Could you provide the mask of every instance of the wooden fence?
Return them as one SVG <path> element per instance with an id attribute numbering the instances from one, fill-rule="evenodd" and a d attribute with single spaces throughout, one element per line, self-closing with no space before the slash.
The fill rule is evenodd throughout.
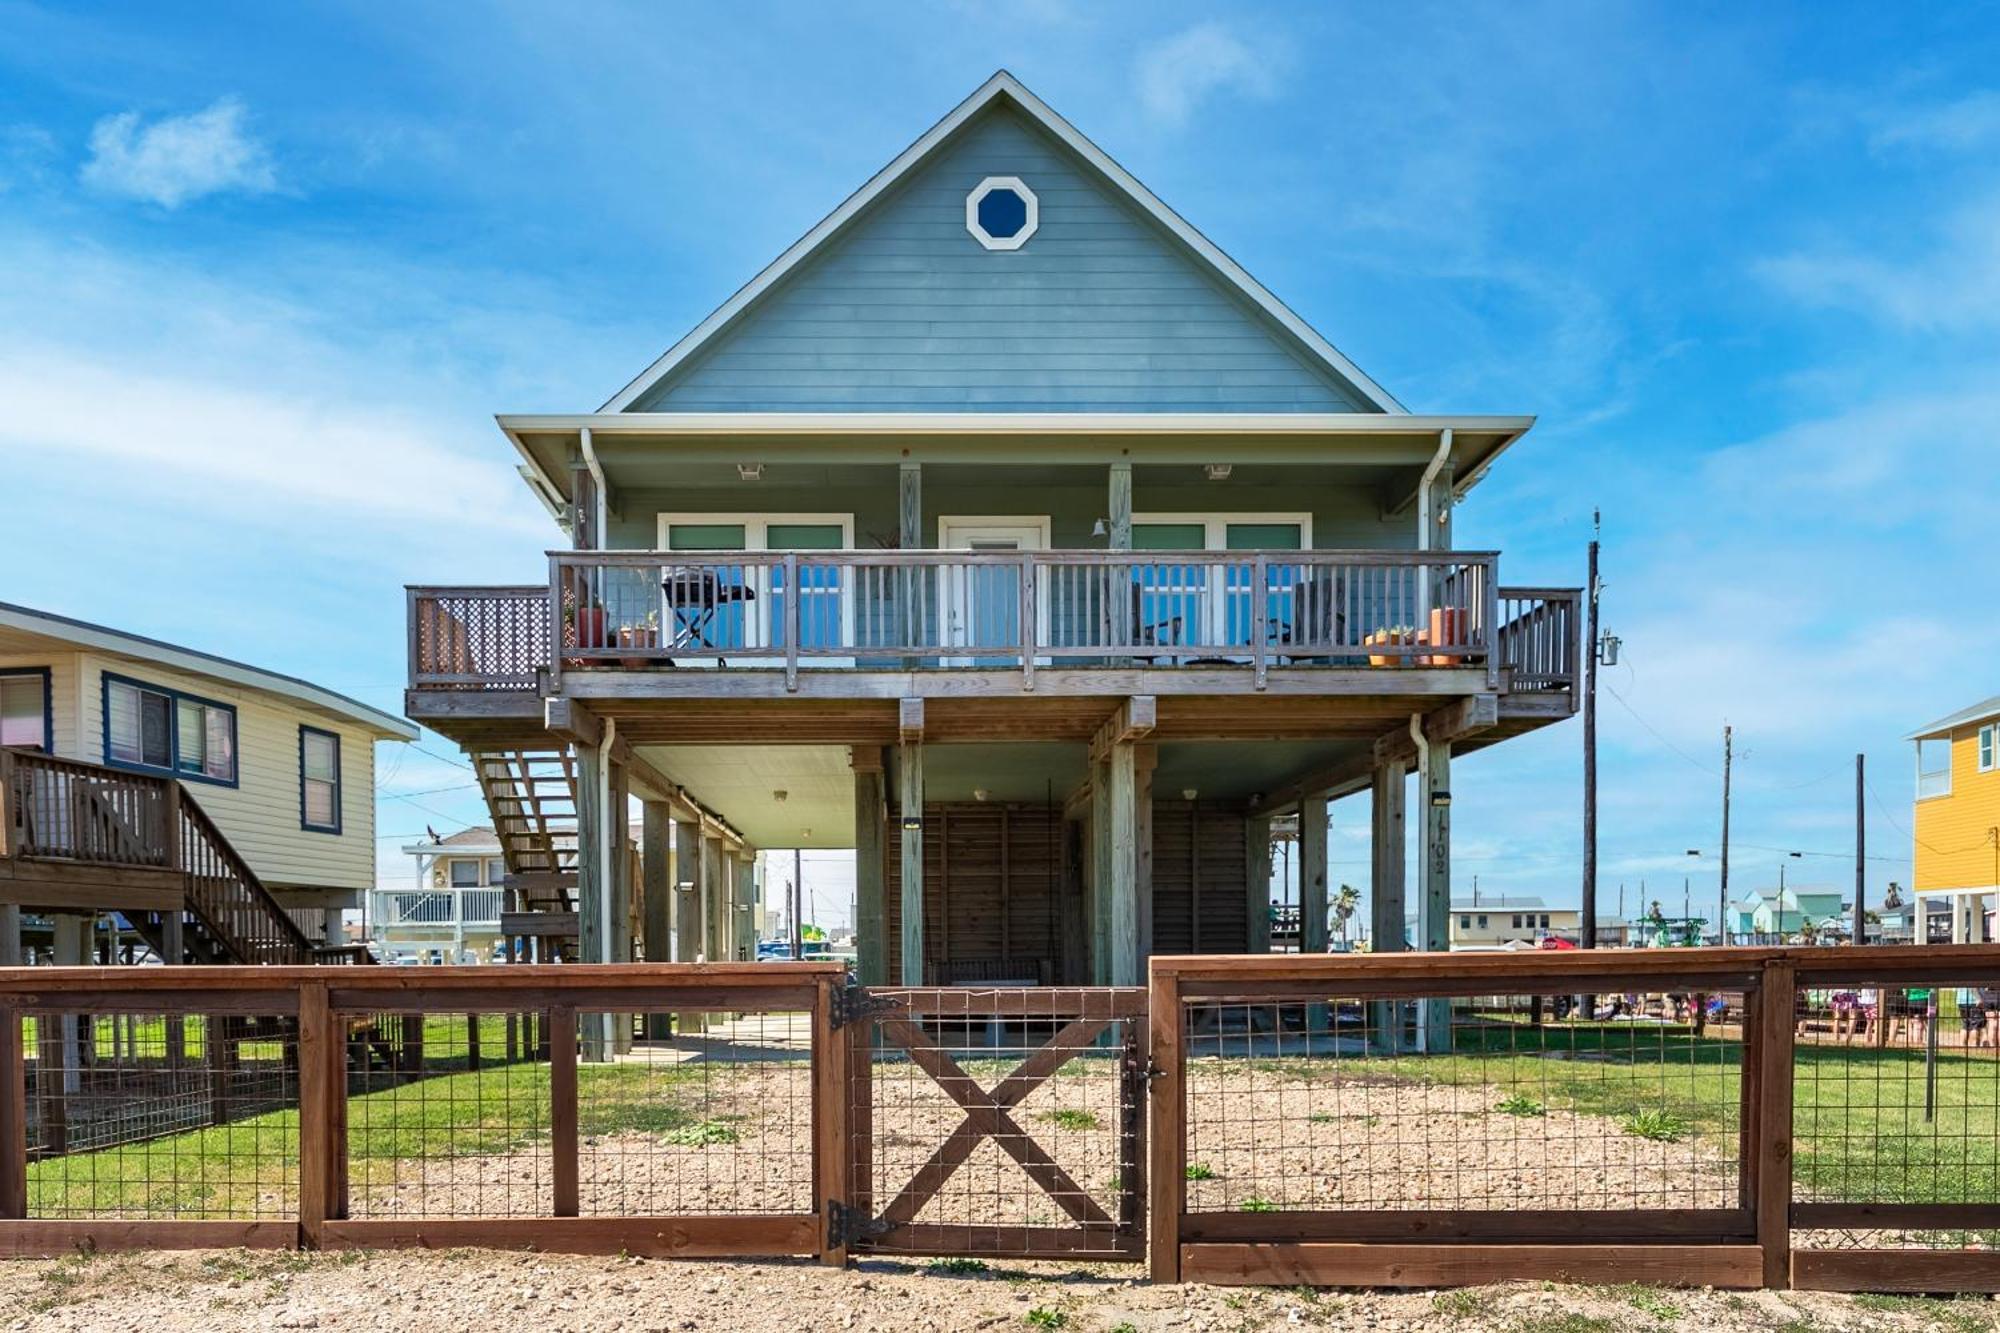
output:
<path id="1" fill-rule="evenodd" d="M 1535 1278 L 1837 1289 L 2000 1291 L 2000 946 L 1650 950 L 1516 954 L 1156 958 L 1147 990 L 861 989 L 829 963 L 334 970 L 302 967 L 0 970 L 0 1254 L 50 1254 L 95 1247 L 487 1245 L 601 1253 L 846 1258 L 857 1252 L 1146 1261 L 1156 1281 L 1431 1286 Z M 170 1106 L 197 1123 L 99 1150 L 103 1127 Z"/>

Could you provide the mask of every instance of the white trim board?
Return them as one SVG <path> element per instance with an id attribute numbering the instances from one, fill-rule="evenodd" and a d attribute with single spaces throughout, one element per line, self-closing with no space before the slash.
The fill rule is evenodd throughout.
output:
<path id="1" fill-rule="evenodd" d="M 1201 512 L 1135 512 L 1130 519 L 1133 524 L 1200 524 L 1204 527 L 1206 549 L 1221 551 L 1227 548 L 1214 543 L 1217 534 L 1231 524 L 1297 524 L 1300 529 L 1301 549 L 1312 550 L 1312 515 L 1308 512 Z"/>
<path id="2" fill-rule="evenodd" d="M 841 550 L 852 550 L 854 525 L 853 513 L 790 513 L 734 512 L 699 513 L 659 511 L 656 516 L 656 550 L 669 551 L 669 527 L 674 524 L 706 526 L 740 524 L 745 528 L 745 551 L 768 551 L 768 528 L 773 525 L 838 525 L 842 532 Z"/>
<path id="3" fill-rule="evenodd" d="M 920 165 L 975 116 L 997 101 L 1008 100 L 1083 160 L 1303 348 L 1308 355 L 1386 414 L 1404 414 L 1405 407 L 1220 249 L 1004 69 L 995 74 L 604 404 L 600 411 L 621 412 L 672 373 L 891 188 Z"/>

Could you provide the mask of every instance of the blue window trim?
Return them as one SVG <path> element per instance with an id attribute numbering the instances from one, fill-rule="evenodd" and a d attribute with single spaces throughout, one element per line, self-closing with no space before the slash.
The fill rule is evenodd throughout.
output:
<path id="1" fill-rule="evenodd" d="M 25 676 L 39 676 L 42 682 L 44 705 L 44 745 L 39 749 L 46 754 L 54 754 L 53 695 L 52 668 L 45 666 L 27 667 L 0 667 L 0 677 Z"/>
<path id="2" fill-rule="evenodd" d="M 343 776 L 342 769 L 341 738 L 337 733 L 300 723 L 298 744 L 299 758 L 299 783 L 300 827 L 305 831 L 339 836 L 342 831 Z M 327 738 L 333 743 L 333 821 L 331 825 L 320 825 L 309 822 L 306 810 L 306 782 L 305 755 L 306 739 L 309 734 Z"/>
<path id="3" fill-rule="evenodd" d="M 103 764 L 112 768 L 231 788 L 239 788 L 242 763 L 240 723 L 235 706 L 156 683 L 105 671 L 101 677 L 101 729 Z M 109 736 L 109 691 L 113 684 L 120 684 L 166 696 L 176 705 L 170 709 L 170 747 L 174 763 L 163 766 L 113 759 Z M 178 704 L 184 700 L 227 712 L 231 723 L 233 771 L 231 778 L 223 779 L 178 768 L 180 749 Z"/>

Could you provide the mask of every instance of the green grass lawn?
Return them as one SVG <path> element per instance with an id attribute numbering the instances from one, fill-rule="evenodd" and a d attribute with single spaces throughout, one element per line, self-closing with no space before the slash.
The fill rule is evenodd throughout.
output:
<path id="1" fill-rule="evenodd" d="M 28 1167 L 29 1215 L 290 1216 L 296 1204 L 298 1118 L 296 1110 L 283 1110 L 141 1143 L 33 1162 Z M 359 1190 L 396 1179 L 397 1163 L 413 1159 L 504 1154 L 548 1141 L 549 1071 L 546 1064 L 499 1065 L 489 1061 L 478 1071 L 445 1073 L 351 1094 L 348 1109 L 349 1187 Z M 726 1116 L 705 1104 L 705 1075 L 692 1066 L 584 1065 L 579 1070 L 579 1133 L 591 1136 L 633 1131 L 682 1136 L 695 1146 L 730 1142 Z M 369 1085 L 387 1078 L 373 1073 Z"/>

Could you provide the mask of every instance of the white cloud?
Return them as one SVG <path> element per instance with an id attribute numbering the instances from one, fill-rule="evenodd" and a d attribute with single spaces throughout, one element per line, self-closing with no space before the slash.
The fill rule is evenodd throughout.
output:
<path id="1" fill-rule="evenodd" d="M 199 197 L 226 191 L 266 193 L 278 188 L 275 172 L 266 149 L 245 131 L 245 108 L 234 98 L 223 98 L 204 110 L 182 116 L 161 118 L 143 126 L 139 112 L 125 112 L 99 120 L 90 134 L 91 155 L 80 175 L 85 184 L 106 193 L 140 199 L 172 208 Z"/>
<path id="2" fill-rule="evenodd" d="M 1139 56 L 1135 75 L 1140 103 L 1153 117 L 1172 125 L 1183 124 L 1204 100 L 1219 92 L 1231 91 L 1254 98 L 1268 98 L 1275 91 L 1276 71 L 1269 55 L 1254 50 L 1225 25 L 1214 21 L 1202 23 L 1146 48 Z"/>
<path id="3" fill-rule="evenodd" d="M 1929 251 L 1898 260 L 1868 250 L 1846 247 L 1802 251 L 1768 260 L 1755 267 L 1760 276 L 1802 302 L 1815 306 L 1856 310 L 1906 329 L 1959 331 L 2000 324 L 2000 195 L 1989 195 L 1954 209 L 1943 221 Z"/>
<path id="4" fill-rule="evenodd" d="M 1958 152 L 1970 151 L 2000 140 L 2000 92 L 1983 90 L 1950 102 L 1900 110 L 1883 116 L 1870 137 L 1870 145 L 1877 149 L 1934 149 Z"/>

